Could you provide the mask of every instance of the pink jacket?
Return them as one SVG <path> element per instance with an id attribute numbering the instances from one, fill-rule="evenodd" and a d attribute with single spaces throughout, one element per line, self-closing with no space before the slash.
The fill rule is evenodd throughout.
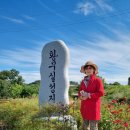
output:
<path id="1" fill-rule="evenodd" d="M 78 94 L 79 97 L 80 95 L 80 91 L 83 90 L 86 92 L 90 93 L 91 98 L 85 99 L 87 100 L 82 100 L 81 103 L 81 107 L 80 109 L 82 117 L 85 120 L 100 120 L 100 97 L 104 95 L 104 89 L 102 81 L 100 78 L 96 77 L 96 75 L 91 75 L 87 87 L 85 86 L 84 81 L 85 80 L 82 80 Z"/>

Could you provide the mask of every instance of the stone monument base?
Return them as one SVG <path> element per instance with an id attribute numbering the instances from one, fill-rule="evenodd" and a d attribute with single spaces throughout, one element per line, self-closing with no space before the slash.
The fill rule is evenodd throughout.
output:
<path id="1" fill-rule="evenodd" d="M 60 123 L 63 123 L 65 125 L 62 127 L 66 128 L 66 126 L 70 126 L 71 128 L 71 130 L 78 130 L 77 127 L 77 121 L 74 119 L 75 118 L 70 115 L 65 115 L 63 116 L 57 116 L 45 117 L 41 117 L 36 119 L 38 120 L 48 122 L 48 123 L 52 121 L 56 121 Z"/>

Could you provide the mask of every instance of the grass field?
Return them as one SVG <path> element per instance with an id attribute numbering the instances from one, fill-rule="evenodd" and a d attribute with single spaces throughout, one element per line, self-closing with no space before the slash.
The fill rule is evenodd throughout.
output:
<path id="1" fill-rule="evenodd" d="M 41 109 L 39 109 L 38 103 L 38 99 L 37 97 L 33 98 L 13 99 L 1 99 L 0 102 L 0 129 L 7 130 L 51 130 L 49 129 L 55 130 L 59 129 L 68 130 L 72 130 L 71 126 L 66 123 L 66 121 L 62 122 L 56 121 L 47 120 L 49 121 L 38 120 L 41 116 L 45 116 L 49 117 L 52 115 L 57 114 L 60 110 L 60 114 L 63 116 L 67 114 L 71 115 L 76 119 L 78 128 L 80 130 L 82 130 L 82 121 L 79 109 L 80 107 L 80 100 L 73 102 L 72 98 L 71 100 L 71 104 L 68 106 L 56 107 L 58 106 L 48 105 L 45 106 Z M 99 130 L 130 130 L 130 86 L 110 86 L 106 88 L 105 89 L 106 94 L 107 95 L 102 98 L 101 120 L 99 124 Z"/>

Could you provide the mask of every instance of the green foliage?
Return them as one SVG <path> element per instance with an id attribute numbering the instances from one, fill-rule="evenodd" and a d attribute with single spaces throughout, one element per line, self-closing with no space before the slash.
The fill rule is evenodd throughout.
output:
<path id="1" fill-rule="evenodd" d="M 16 85 L 12 85 L 11 90 L 11 97 L 15 98 L 19 98 L 21 93 L 23 90 L 23 86 L 18 84 L 14 84 Z"/>
<path id="2" fill-rule="evenodd" d="M 38 94 L 40 83 L 40 81 L 39 80 L 31 83 L 29 84 L 24 84 L 24 80 L 20 74 L 19 76 L 19 71 L 18 71 L 14 69 L 10 69 L 12 70 L 8 70 L 0 71 L 0 99 L 3 98 L 11 98 L 30 97 L 35 95 L 39 95 Z"/>
<path id="3" fill-rule="evenodd" d="M 37 80 L 33 82 L 28 84 L 29 85 L 35 85 L 40 86 L 40 80 Z"/>
<path id="4" fill-rule="evenodd" d="M 111 85 L 115 85 L 119 86 L 122 85 L 118 82 L 115 82 Z"/>
<path id="5" fill-rule="evenodd" d="M 0 74 L 0 99 L 5 98 L 18 98 L 23 97 L 25 98 L 24 99 L 4 100 L 0 100 L 0 123 L 7 125 L 11 130 L 42 130 L 44 127 L 44 130 L 52 129 L 53 130 L 62 129 L 71 130 L 71 127 L 64 122 L 64 124 L 60 122 L 54 121 L 56 120 L 50 121 L 37 120 L 35 119 L 44 116 L 50 117 L 53 115 L 57 115 L 59 114 L 63 116 L 66 114 L 70 114 L 71 115 L 76 119 L 78 127 L 79 130 L 82 130 L 82 119 L 80 113 L 79 102 L 74 102 L 71 107 L 62 106 L 48 105 L 44 106 L 43 109 L 38 109 L 38 100 L 36 99 L 27 99 L 24 97 L 32 97 L 31 98 L 37 95 L 39 91 L 40 81 L 35 81 L 29 84 L 24 84 L 24 80 L 23 80 L 22 76 L 20 76 L 18 71 L 14 69 L 13 69 L 9 71 L 1 71 Z M 111 115 L 111 111 L 109 111 L 108 107 L 107 107 L 110 101 L 114 99 L 118 99 L 118 103 L 122 103 L 122 99 L 127 98 L 126 104 L 130 104 L 130 87 L 128 86 L 124 86 L 118 83 L 119 82 L 115 82 L 112 84 L 106 84 L 104 79 L 105 91 L 105 95 L 103 98 L 102 109 L 101 114 L 102 112 L 101 120 L 99 123 L 99 130 L 113 130 L 117 127 L 113 125 L 113 121 L 120 121 L 116 119 L 117 115 Z M 115 110 L 119 110 L 122 109 L 124 113 L 120 115 L 117 117 L 123 120 L 123 124 L 121 125 L 127 125 L 128 124 L 124 122 L 125 120 L 127 122 L 126 117 L 127 115 L 130 120 L 129 110 L 128 112 L 125 105 L 120 106 L 116 104 L 114 108 Z M 69 90 L 69 94 L 71 98 L 73 93 L 77 93 L 79 89 L 79 85 L 75 82 L 71 81 L 72 86 L 70 86 Z M 120 128 L 122 126 L 119 126 L 119 130 Z M 127 111 L 127 114 L 124 112 Z M 112 121 L 112 116 L 113 116 L 113 120 Z"/>
<path id="6" fill-rule="evenodd" d="M 68 105 L 59 104 L 51 105 L 53 104 L 48 104 L 44 105 L 41 109 L 38 109 L 38 100 L 34 98 L 32 99 L 22 99 L 4 100 L 0 100 L 0 122 L 5 123 L 3 124 L 9 128 L 7 129 L 16 130 L 44 130 L 42 129 L 46 130 L 50 129 L 54 130 L 61 129 L 68 130 L 72 130 L 71 127 L 71 126 L 65 119 L 62 123 L 60 120 L 58 121 L 54 119 L 55 120 L 50 120 L 50 117 L 53 115 L 57 115 L 63 116 L 67 114 L 69 114 L 69 110 L 70 110 Z M 49 117 L 47 120 L 45 120 L 41 119 L 44 117 Z M 40 118 L 41 116 L 42 118 Z M 1 130 L 1 126 L 0 128 Z"/>
<path id="7" fill-rule="evenodd" d="M 62 116 L 67 115 L 69 112 L 69 107 L 70 106 L 66 105 L 60 103 L 56 103 L 58 104 L 45 104 L 42 106 L 41 106 L 39 111 L 36 116 L 37 118 L 40 117 L 49 117 L 50 118 L 52 116 L 60 116 L 58 115 Z"/>
<path id="8" fill-rule="evenodd" d="M 47 104 L 42 107 L 38 108 L 38 99 L 36 98 L 29 99 L 26 98 L 22 99 L 2 100 L 0 100 L 0 120 L 4 125 L 8 126 L 8 129 L 15 130 L 44 130 L 42 129 L 47 130 L 49 129 L 54 130 L 60 129 L 67 130 L 72 130 L 71 125 L 68 124 L 67 121 L 63 122 L 58 121 L 57 119 L 51 120 L 49 118 L 53 115 L 61 115 L 62 117 L 67 114 L 72 116 L 76 119 L 77 123 L 78 130 L 82 130 L 82 120 L 80 112 L 80 106 L 79 101 L 76 101 L 70 104 L 69 106 L 60 104 Z M 107 97 L 104 97 L 102 100 L 101 119 L 99 123 L 99 130 L 116 130 L 116 128 L 119 128 L 119 130 L 122 130 L 126 128 L 130 129 L 129 127 L 130 111 L 130 106 L 126 104 L 122 104 L 123 102 L 120 105 L 119 100 L 112 100 L 112 102 L 108 102 Z M 42 117 L 48 117 L 48 119 L 43 121 Z M 120 119 L 121 120 L 121 124 L 119 124 Z M 126 101 L 126 100 L 127 99 L 123 100 Z"/>
<path id="9" fill-rule="evenodd" d="M 10 90 L 11 92 L 11 86 L 9 81 L 5 81 L 0 79 L 0 98 L 6 98 L 11 97 Z"/>
<path id="10" fill-rule="evenodd" d="M 15 70 L 16 69 L 13 69 L 9 70 L 5 70 L 0 72 L 0 78 L 1 80 L 8 81 L 12 84 L 18 84 L 22 85 L 24 81 L 22 77 L 22 76 L 19 75 L 19 71 Z"/>
<path id="11" fill-rule="evenodd" d="M 14 98 L 19 97 L 19 95 L 21 91 L 22 86 L 19 85 L 23 85 L 24 81 L 22 77 L 22 76 L 19 75 L 19 71 L 18 71 L 14 69 L 13 69 L 11 70 L 7 71 L 9 70 L 0 71 L 0 98 L 8 98 L 12 97 Z M 17 91 L 19 92 L 16 92 Z"/>
<path id="12" fill-rule="evenodd" d="M 7 126 L 7 130 L 16 130 L 20 129 L 21 130 L 26 130 L 24 129 L 28 127 L 28 126 L 31 123 L 31 118 L 38 110 L 38 104 L 36 99 L 19 99 L 7 100 L 2 100 L 4 99 L 0 100 L 0 123 L 5 124 L 3 125 Z M 27 127 L 26 126 L 27 124 Z"/>
<path id="13" fill-rule="evenodd" d="M 21 98 L 25 97 L 29 97 L 38 95 L 39 87 L 38 85 L 32 84 L 30 85 L 24 85 L 22 90 L 20 94 L 20 97 L 23 97 Z"/>
<path id="14" fill-rule="evenodd" d="M 77 94 L 79 89 L 79 85 L 74 85 L 76 86 L 70 86 L 69 89 L 69 95 L 72 99 L 76 93 Z"/>
<path id="15" fill-rule="evenodd" d="M 70 85 L 78 85 L 78 82 L 72 81 L 70 81 Z"/>
<path id="16" fill-rule="evenodd" d="M 117 99 L 110 101 L 112 102 L 109 102 L 107 107 L 108 109 L 110 119 L 109 120 L 111 121 L 112 125 L 112 129 L 122 129 L 122 130 L 126 128 L 126 130 L 130 126 L 129 122 L 130 116 L 130 107 L 127 103 L 127 98 L 122 98 L 124 99 L 119 100 L 121 99 Z"/>
<path id="17" fill-rule="evenodd" d="M 114 85 L 107 85 L 105 89 L 105 92 L 107 100 L 109 100 L 113 99 L 126 97 L 129 98 L 130 96 L 130 87 L 126 85 L 127 86 L 119 85 L 120 86 Z"/>

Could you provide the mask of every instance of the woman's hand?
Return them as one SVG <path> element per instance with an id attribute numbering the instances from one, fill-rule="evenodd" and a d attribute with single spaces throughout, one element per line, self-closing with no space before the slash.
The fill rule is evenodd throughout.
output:
<path id="1" fill-rule="evenodd" d="M 81 100 L 86 100 L 88 97 L 88 93 L 83 90 L 81 91 L 80 92 L 81 96 L 80 97 Z"/>
<path id="2" fill-rule="evenodd" d="M 87 94 L 84 96 L 83 96 L 78 97 L 82 100 L 86 100 L 88 98 Z"/>
<path id="3" fill-rule="evenodd" d="M 90 93 L 85 92 L 85 93 L 80 96 L 79 99 L 81 100 L 85 100 L 89 98 L 90 100 L 91 98 L 91 97 Z"/>

